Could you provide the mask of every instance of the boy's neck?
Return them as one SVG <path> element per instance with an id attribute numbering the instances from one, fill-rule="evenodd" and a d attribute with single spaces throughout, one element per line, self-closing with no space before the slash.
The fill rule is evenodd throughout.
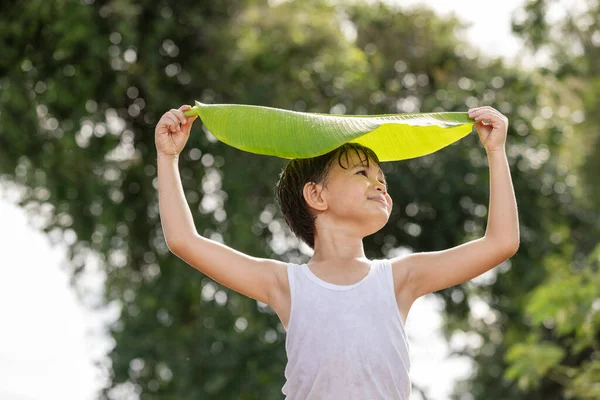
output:
<path id="1" fill-rule="evenodd" d="M 325 264 L 336 265 L 343 264 L 347 265 L 350 263 L 365 262 L 369 261 L 365 255 L 361 241 L 360 246 L 353 247 L 351 246 L 341 246 L 336 248 L 335 246 L 320 248 L 317 244 L 315 247 L 315 251 L 309 263 L 310 264 Z"/>
<path id="2" fill-rule="evenodd" d="M 322 263 L 334 265 L 347 265 L 351 263 L 369 262 L 366 256 L 365 256 L 362 237 L 357 234 L 351 234 L 339 228 L 328 229 L 320 227 L 322 229 L 316 229 L 314 240 L 314 253 L 311 259 L 311 263 Z M 320 232 L 324 234 L 316 233 Z"/>

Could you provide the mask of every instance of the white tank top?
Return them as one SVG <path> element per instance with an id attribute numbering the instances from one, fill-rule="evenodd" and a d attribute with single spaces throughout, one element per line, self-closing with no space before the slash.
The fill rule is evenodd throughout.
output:
<path id="1" fill-rule="evenodd" d="M 322 280 L 312 273 L 306 264 L 301 265 L 288 263 L 287 269 L 291 295 L 291 307 L 285 344 L 288 360 L 285 370 L 285 383 L 281 391 L 288 400 L 322 399 L 335 400 L 370 399 L 409 400 L 411 389 L 409 375 L 410 365 L 408 340 L 396 301 L 390 260 L 372 260 L 368 275 L 361 281 L 352 285 L 335 285 Z"/>

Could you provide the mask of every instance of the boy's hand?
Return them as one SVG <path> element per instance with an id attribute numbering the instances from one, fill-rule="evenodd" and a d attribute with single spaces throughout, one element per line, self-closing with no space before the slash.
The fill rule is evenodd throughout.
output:
<path id="1" fill-rule="evenodd" d="M 183 112 L 193 107 L 189 105 L 184 105 L 176 109 L 172 109 L 164 114 L 157 123 L 155 130 L 155 140 L 157 152 L 165 155 L 176 156 L 182 151 L 188 139 L 193 122 L 197 117 L 197 115 L 186 118 Z"/>
<path id="2" fill-rule="evenodd" d="M 473 108 L 468 111 L 468 115 L 476 121 L 475 126 L 481 141 L 487 153 L 494 151 L 500 150 L 504 151 L 507 136 L 508 124 L 508 118 L 494 108 L 487 106 L 483 107 Z"/>

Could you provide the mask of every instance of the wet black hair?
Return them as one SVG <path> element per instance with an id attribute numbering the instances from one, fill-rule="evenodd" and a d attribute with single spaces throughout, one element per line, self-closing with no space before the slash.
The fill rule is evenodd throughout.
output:
<path id="1" fill-rule="evenodd" d="M 345 169 L 341 162 L 342 155 L 346 157 L 346 165 L 349 166 L 350 160 L 348 154 L 351 150 L 355 151 L 362 164 L 369 168 L 369 160 L 373 160 L 381 168 L 380 162 L 374 151 L 357 143 L 348 142 L 326 154 L 311 158 L 299 159 L 292 159 L 284 168 L 275 187 L 275 197 L 286 223 L 294 234 L 314 250 L 315 223 L 316 214 L 307 203 L 303 194 L 303 188 L 308 183 L 322 184 L 327 187 L 329 173 L 336 157 L 340 166 Z"/>

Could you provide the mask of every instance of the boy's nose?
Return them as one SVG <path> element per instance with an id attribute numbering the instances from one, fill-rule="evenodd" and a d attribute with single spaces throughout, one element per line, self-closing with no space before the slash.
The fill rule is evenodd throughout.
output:
<path id="1" fill-rule="evenodd" d="M 376 180 L 377 189 L 379 190 L 383 190 L 385 193 L 386 189 L 386 185 L 384 183 L 377 181 Z"/>

